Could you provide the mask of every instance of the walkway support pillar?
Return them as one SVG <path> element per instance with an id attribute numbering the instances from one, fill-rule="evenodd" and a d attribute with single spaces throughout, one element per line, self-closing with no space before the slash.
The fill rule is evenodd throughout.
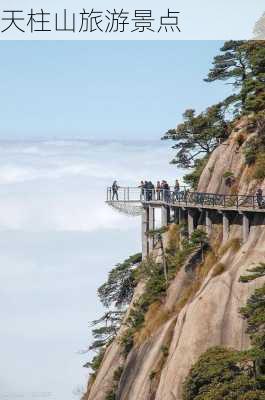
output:
<path id="1" fill-rule="evenodd" d="M 155 230 L 155 208 L 150 206 L 149 207 L 148 211 L 149 217 L 148 230 L 151 231 Z M 149 249 L 149 254 L 154 248 L 154 236 L 150 235 L 148 239 Z"/>
<path id="2" fill-rule="evenodd" d="M 173 211 L 174 213 L 174 223 L 178 224 L 180 223 L 179 220 L 179 208 L 177 208 L 175 207 Z"/>
<path id="3" fill-rule="evenodd" d="M 142 258 L 143 260 L 147 256 L 149 252 L 148 245 L 148 239 L 147 234 L 149 226 L 149 220 L 148 222 L 149 216 L 149 209 L 146 207 L 144 207 L 142 215 Z"/>
<path id="4" fill-rule="evenodd" d="M 243 217 L 242 226 L 242 231 L 243 243 L 245 243 L 247 242 L 250 230 L 250 222 L 249 217 L 248 215 L 244 213 L 242 217 Z"/>
<path id="5" fill-rule="evenodd" d="M 210 234 L 211 236 L 212 230 L 212 224 L 213 226 L 212 222 L 211 215 L 209 210 L 206 210 L 205 219 L 205 224 L 206 232 L 209 238 Z"/>
<path id="6" fill-rule="evenodd" d="M 185 237 L 184 233 L 185 227 L 185 216 L 184 211 L 180 206 L 178 209 L 179 218 L 178 219 L 180 227 L 179 230 L 179 247 L 182 251 L 183 247 L 182 243 Z"/>
<path id="7" fill-rule="evenodd" d="M 191 238 L 192 234 L 194 231 L 194 217 L 193 210 L 190 210 L 189 208 L 188 213 L 188 231 L 189 239 Z"/>
<path id="8" fill-rule="evenodd" d="M 167 206 L 162 206 L 161 209 L 161 227 L 163 227 L 167 226 L 169 222 L 168 217 L 169 211 Z"/>
<path id="9" fill-rule="evenodd" d="M 223 243 L 224 243 L 228 240 L 229 234 L 229 221 L 228 214 L 225 212 L 222 213 L 223 217 Z"/>

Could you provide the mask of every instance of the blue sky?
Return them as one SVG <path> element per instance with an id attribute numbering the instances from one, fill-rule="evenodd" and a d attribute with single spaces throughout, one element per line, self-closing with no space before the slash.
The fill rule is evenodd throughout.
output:
<path id="1" fill-rule="evenodd" d="M 18 42 L 0 43 L 2 63 L 0 67 L 1 75 L 0 108 L 1 112 L 0 139 L 78 138 L 139 139 L 143 138 L 156 139 L 167 129 L 175 126 L 176 122 L 180 122 L 182 112 L 187 108 L 194 107 L 199 110 L 221 99 L 228 93 L 229 87 L 222 83 L 210 84 L 203 82 L 212 61 L 213 56 L 217 54 L 222 42 L 214 41 L 199 42 L 195 41 L 168 41 L 158 42 L 144 41 L 108 42 L 104 41 L 88 42 L 53 41 L 37 42 L 32 41 Z"/>

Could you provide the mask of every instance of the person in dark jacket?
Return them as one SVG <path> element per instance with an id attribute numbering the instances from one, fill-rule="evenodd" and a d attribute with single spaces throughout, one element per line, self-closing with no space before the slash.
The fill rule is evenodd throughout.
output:
<path id="1" fill-rule="evenodd" d="M 165 202 L 169 202 L 170 200 L 170 188 L 167 182 L 168 181 L 164 181 L 163 190 L 164 188 L 164 200 Z"/>
<path id="2" fill-rule="evenodd" d="M 161 194 L 162 188 L 161 190 L 161 185 L 160 181 L 157 181 L 156 188 L 157 200 L 160 201 L 161 199 Z"/>
<path id="3" fill-rule="evenodd" d="M 153 197 L 154 187 L 153 183 L 150 180 L 147 184 L 147 188 L 148 196 L 147 194 L 148 200 L 149 201 L 151 201 Z"/>
<path id="4" fill-rule="evenodd" d="M 257 189 L 256 193 L 256 197 L 259 208 L 262 208 L 263 206 L 263 192 L 261 188 L 260 188 L 258 189 Z"/>
<path id="5" fill-rule="evenodd" d="M 115 196 L 116 198 L 117 202 L 119 200 L 118 195 L 118 191 L 119 187 L 116 180 L 115 180 L 112 185 L 112 201 L 114 201 Z"/>
<path id="6" fill-rule="evenodd" d="M 175 181 L 174 190 L 174 196 L 175 200 L 178 200 L 179 198 L 180 185 L 178 180 Z"/>

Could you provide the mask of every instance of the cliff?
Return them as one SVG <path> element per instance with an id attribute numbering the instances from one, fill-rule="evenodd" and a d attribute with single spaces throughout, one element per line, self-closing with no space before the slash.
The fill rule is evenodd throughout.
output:
<path id="1" fill-rule="evenodd" d="M 163 299 L 150 307 L 145 316 L 145 323 L 134 338 L 134 345 L 125 359 L 122 349 L 121 339 L 124 329 L 123 325 L 121 331 L 107 350 L 96 378 L 89 382 L 87 393 L 83 396 L 83 400 L 111 400 L 110 393 L 113 386 L 113 378 L 118 366 L 122 366 L 121 375 L 117 381 L 117 394 L 115 398 L 121 400 L 182 400 L 182 384 L 191 367 L 201 354 L 212 346 L 220 345 L 240 350 L 249 348 L 249 339 L 245 332 L 246 328 L 245 323 L 238 313 L 239 308 L 243 306 L 256 287 L 262 284 L 262 280 L 254 281 L 245 284 L 239 283 L 239 277 L 245 274 L 249 267 L 265 260 L 265 229 L 260 218 L 258 224 L 252 224 L 248 241 L 244 244 L 240 243 L 240 227 L 232 222 L 229 239 L 225 245 L 221 246 L 221 227 L 214 229 L 210 241 L 212 250 L 208 252 L 205 259 L 198 263 L 195 257 L 185 259 L 172 280 Z M 242 119 L 237 125 L 227 141 L 223 143 L 212 153 L 199 181 L 198 191 L 214 193 L 254 193 L 258 184 L 265 189 L 265 182 L 259 182 L 253 179 L 251 167 L 245 165 L 243 153 L 245 144 L 255 133 L 247 134 L 248 119 Z M 164 236 L 164 245 L 174 238 L 173 225 Z M 233 171 L 233 184 L 228 186 L 223 176 L 228 171 Z M 142 281 L 138 286 L 131 307 L 144 288 Z M 157 247 L 152 256 L 158 261 L 161 257 L 161 250 Z M 244 142 L 239 141 L 239 135 Z"/>

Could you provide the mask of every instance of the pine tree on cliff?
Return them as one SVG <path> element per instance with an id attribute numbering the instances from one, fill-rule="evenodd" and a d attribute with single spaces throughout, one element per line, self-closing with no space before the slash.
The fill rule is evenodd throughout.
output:
<path id="1" fill-rule="evenodd" d="M 251 41 L 244 46 L 247 50 L 250 73 L 248 74 L 247 78 L 243 83 L 241 92 L 243 97 L 245 98 L 245 102 L 243 112 L 247 114 L 254 112 L 259 119 L 260 117 L 264 119 L 265 99 L 265 41 Z"/>
<path id="2" fill-rule="evenodd" d="M 231 40 L 224 43 L 223 47 L 220 50 L 221 54 L 215 56 L 213 62 L 213 67 L 209 70 L 208 77 L 204 80 L 207 82 L 213 82 L 218 80 L 225 81 L 233 85 L 235 92 L 223 102 L 227 105 L 234 104 L 237 110 L 240 107 L 244 107 L 246 99 L 244 94 L 241 92 L 242 86 L 244 82 L 247 78 L 250 71 L 249 68 L 249 61 L 247 49 L 244 45 L 245 45 L 246 41 L 235 41 Z"/>
<path id="3" fill-rule="evenodd" d="M 223 104 L 217 104 L 207 109 L 206 111 L 196 115 L 195 110 L 191 109 L 185 111 L 183 115 L 184 122 L 178 125 L 176 129 L 171 129 L 161 138 L 173 140 L 176 143 L 171 147 L 177 151 L 175 158 L 170 162 L 180 167 L 187 168 L 194 168 L 196 165 L 196 160 L 208 155 L 217 147 L 220 142 L 220 139 L 228 137 L 228 125 L 225 119 Z"/>
<path id="4" fill-rule="evenodd" d="M 222 52 L 213 59 L 213 67 L 209 70 L 208 77 L 204 80 L 207 82 L 213 82 L 218 80 L 225 81 L 233 86 L 234 90 L 233 94 L 223 101 L 224 106 L 233 106 L 235 113 L 242 113 L 258 112 L 265 109 L 265 50 L 264 41 L 229 41 L 224 43 L 223 47 L 219 50 Z"/>

